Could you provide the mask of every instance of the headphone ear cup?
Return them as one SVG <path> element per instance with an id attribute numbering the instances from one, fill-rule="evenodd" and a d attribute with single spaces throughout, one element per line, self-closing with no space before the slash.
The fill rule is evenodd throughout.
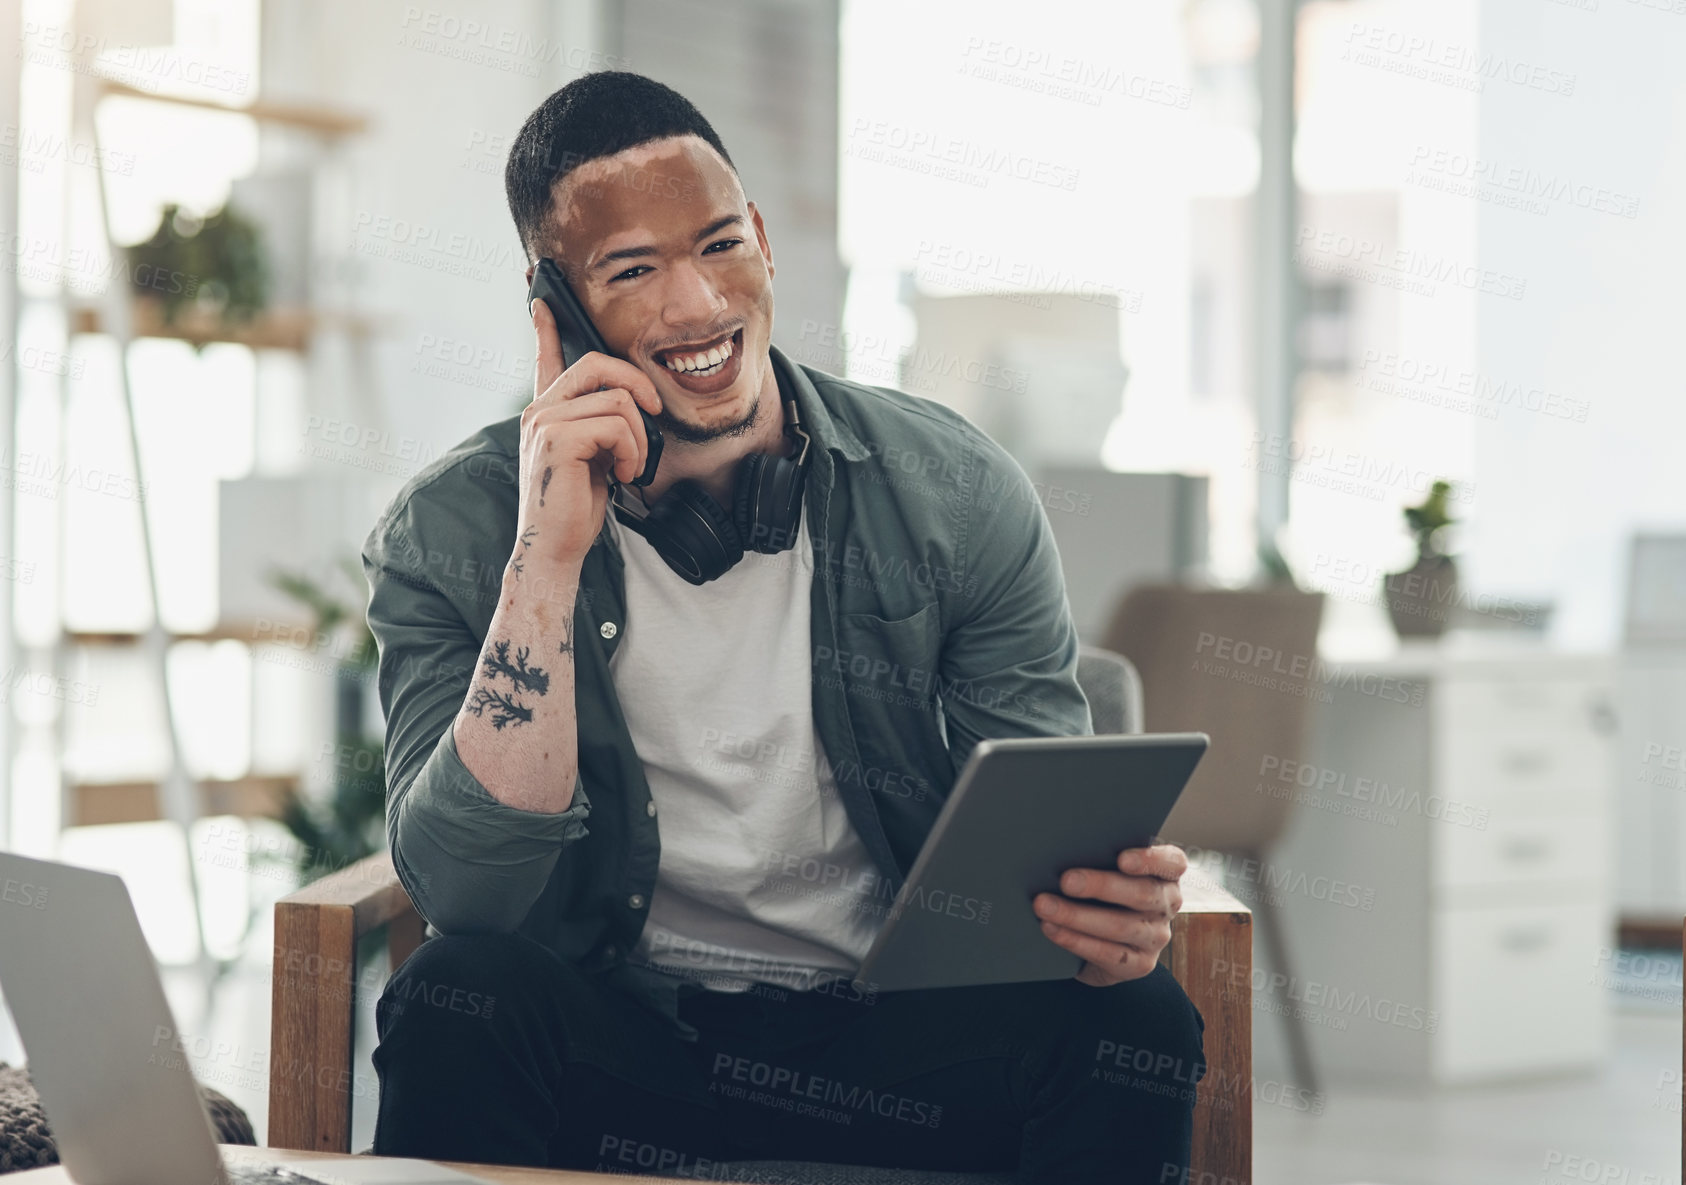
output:
<path id="1" fill-rule="evenodd" d="M 677 482 L 650 508 L 642 533 L 667 563 L 691 584 L 699 585 L 720 577 L 744 556 L 744 548 L 737 526 L 726 512 L 697 482 L 688 479 Z"/>
<path id="2" fill-rule="evenodd" d="M 776 554 L 794 546 L 800 524 L 800 498 L 803 486 L 804 468 L 791 459 L 763 454 L 750 454 L 741 465 L 735 496 L 735 518 L 745 549 L 764 554 Z"/>

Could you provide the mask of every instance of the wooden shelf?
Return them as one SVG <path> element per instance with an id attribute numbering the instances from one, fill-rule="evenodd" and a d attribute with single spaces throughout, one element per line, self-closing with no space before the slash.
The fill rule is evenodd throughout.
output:
<path id="1" fill-rule="evenodd" d="M 257 645 L 265 644 L 286 645 L 287 639 L 303 631 L 308 637 L 312 632 L 312 626 L 299 622 L 274 622 L 260 627 L 258 621 L 221 622 L 203 631 L 169 632 L 166 636 L 170 642 L 187 641 L 209 642 L 231 640 Z M 138 645 L 146 636 L 146 631 L 65 631 L 64 637 L 72 645 L 88 647 L 113 647 Z"/>
<path id="2" fill-rule="evenodd" d="M 154 780 L 70 783 L 66 786 L 68 813 L 64 826 L 85 826 L 162 820 L 165 816 L 161 808 L 160 783 Z M 232 780 L 205 779 L 198 782 L 201 796 L 200 816 L 234 815 L 246 818 L 277 818 L 289 792 L 297 792 L 297 775 L 254 775 Z"/>
<path id="3" fill-rule="evenodd" d="M 260 98 L 243 107 L 234 107 L 206 99 L 162 94 L 136 88 L 108 80 L 100 87 L 101 95 L 141 99 L 206 110 L 247 116 L 259 120 L 332 136 L 360 133 L 368 128 L 368 119 L 363 115 L 318 105 L 294 103 Z"/>
<path id="4" fill-rule="evenodd" d="M 182 312 L 172 324 L 165 324 L 159 303 L 151 300 L 137 300 L 132 303 L 131 331 L 134 338 L 148 337 L 187 341 L 195 345 L 226 343 L 244 345 L 254 349 L 281 349 L 301 352 L 307 350 L 312 336 L 324 328 L 363 337 L 372 334 L 376 327 L 369 318 L 307 309 L 279 308 L 263 312 L 247 323 L 234 324 L 194 311 Z M 81 334 L 109 332 L 104 325 L 100 308 L 81 305 L 73 310 L 71 332 Z"/>

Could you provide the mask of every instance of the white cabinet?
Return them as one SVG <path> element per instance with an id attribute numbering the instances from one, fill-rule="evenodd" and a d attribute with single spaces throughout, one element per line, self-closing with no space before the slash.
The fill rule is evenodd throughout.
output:
<path id="1" fill-rule="evenodd" d="M 1608 1048 L 1608 1006 L 1596 979 L 1602 951 L 1613 944 L 1614 758 L 1611 663 L 1601 656 L 1565 655 L 1508 641 L 1498 650 L 1431 644 L 1408 645 L 1390 660 L 1328 665 L 1312 731 L 1296 814 L 1271 862 L 1353 883 L 1370 908 L 1333 904 L 1302 893 L 1278 893 L 1294 974 L 1306 986 L 1294 1003 L 1310 1016 L 1306 1027 L 1318 1070 L 1332 1081 L 1357 1078 L 1452 1083 L 1595 1067 Z"/>

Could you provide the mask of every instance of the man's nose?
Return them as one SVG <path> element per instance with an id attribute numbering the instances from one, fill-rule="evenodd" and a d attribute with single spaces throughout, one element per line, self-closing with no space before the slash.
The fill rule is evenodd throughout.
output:
<path id="1" fill-rule="evenodd" d="M 729 307 L 727 301 L 701 269 L 691 262 L 684 262 L 670 270 L 664 300 L 663 316 L 666 321 L 674 326 L 704 326 L 719 318 Z"/>

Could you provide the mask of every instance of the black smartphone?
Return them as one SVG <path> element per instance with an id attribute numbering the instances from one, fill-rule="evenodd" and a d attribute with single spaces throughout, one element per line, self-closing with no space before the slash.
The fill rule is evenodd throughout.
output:
<path id="1" fill-rule="evenodd" d="M 595 351 L 616 356 L 608 348 L 553 260 L 542 256 L 536 265 L 528 299 L 529 315 L 533 299 L 543 299 L 551 313 L 557 329 L 565 367 L 570 366 L 586 353 Z M 654 479 L 663 447 L 663 435 L 654 418 L 640 406 L 638 410 L 642 419 L 648 446 L 646 468 L 629 483 L 635 486 L 647 486 Z"/>

